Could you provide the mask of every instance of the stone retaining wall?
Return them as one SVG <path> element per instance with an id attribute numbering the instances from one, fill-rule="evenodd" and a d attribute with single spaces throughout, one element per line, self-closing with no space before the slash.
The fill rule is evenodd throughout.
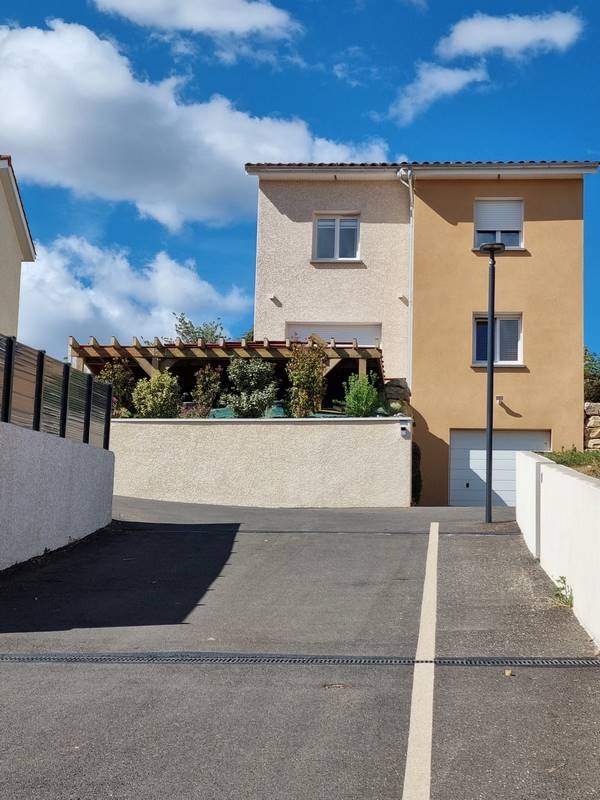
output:
<path id="1" fill-rule="evenodd" d="M 600 450 L 600 403 L 585 402 L 584 407 L 584 450 Z"/>

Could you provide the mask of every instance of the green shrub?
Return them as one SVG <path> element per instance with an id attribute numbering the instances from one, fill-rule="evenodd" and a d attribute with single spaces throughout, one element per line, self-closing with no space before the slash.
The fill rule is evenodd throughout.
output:
<path id="1" fill-rule="evenodd" d="M 209 364 L 199 370 L 196 374 L 196 384 L 191 393 L 192 400 L 194 404 L 192 408 L 188 410 L 186 416 L 207 417 L 214 406 L 221 389 L 221 384 L 222 368 L 219 366 L 214 366 Z"/>
<path id="2" fill-rule="evenodd" d="M 138 381 L 133 391 L 132 400 L 138 416 L 144 418 L 173 418 L 179 415 L 181 408 L 181 390 L 176 377 L 167 372 L 157 373 L 150 378 Z"/>
<path id="3" fill-rule="evenodd" d="M 579 451 L 573 446 L 572 448 L 559 451 L 549 452 L 543 452 L 542 455 L 558 464 L 569 467 L 592 477 L 600 478 L 600 451 Z"/>
<path id="4" fill-rule="evenodd" d="M 221 397 L 222 404 L 230 406 L 238 418 L 254 418 L 263 416 L 266 410 L 272 406 L 277 397 L 277 389 L 274 377 L 274 365 L 259 358 L 232 358 L 227 370 L 227 374 L 232 390 Z"/>
<path id="5" fill-rule="evenodd" d="M 586 402 L 600 402 L 600 356 L 585 346 L 584 355 L 584 397 Z"/>
<path id="6" fill-rule="evenodd" d="M 106 363 L 98 375 L 98 379 L 103 382 L 112 384 L 113 406 L 113 411 L 112 416 L 128 416 L 122 412 L 131 409 L 132 398 L 132 394 L 135 384 L 135 379 L 131 370 L 125 360 L 115 358 L 110 362 Z"/>
<path id="7" fill-rule="evenodd" d="M 369 374 L 361 376 L 354 374 L 349 376 L 348 380 L 344 384 L 344 397 L 345 415 L 355 417 L 362 417 L 375 416 L 380 404 L 377 376 L 374 372 Z"/>
<path id="8" fill-rule="evenodd" d="M 320 409 L 322 400 L 326 390 L 326 381 L 323 371 L 328 362 L 327 356 L 323 347 L 315 343 L 304 345 L 295 342 L 292 346 L 292 355 L 287 364 L 286 370 L 292 384 L 289 393 L 289 408 L 293 417 L 306 417 Z"/>
<path id="9" fill-rule="evenodd" d="M 402 400 L 393 400 L 388 403 L 389 410 L 392 415 L 407 415 L 407 405 L 406 401 Z"/>

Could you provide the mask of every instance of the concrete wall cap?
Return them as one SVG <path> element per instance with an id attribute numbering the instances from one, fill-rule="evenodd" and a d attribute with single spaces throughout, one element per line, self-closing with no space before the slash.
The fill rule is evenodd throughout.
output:
<path id="1" fill-rule="evenodd" d="M 344 424 L 391 424 L 400 423 L 405 425 L 412 423 L 412 418 L 405 416 L 391 416 L 389 417 L 342 417 L 292 418 L 288 417 L 268 418 L 192 418 L 188 419 L 182 418 L 148 418 L 112 419 L 110 424 L 119 425 L 143 424 L 190 425 L 222 424 L 233 425 L 241 424 L 246 425 L 283 424 L 300 425 Z"/>

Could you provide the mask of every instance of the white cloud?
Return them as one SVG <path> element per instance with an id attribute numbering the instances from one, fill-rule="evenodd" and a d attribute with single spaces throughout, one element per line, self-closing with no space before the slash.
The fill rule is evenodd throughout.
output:
<path id="1" fill-rule="evenodd" d="M 252 306 L 252 301 L 246 292 L 233 285 L 225 294 L 200 277 L 193 262 L 179 263 L 163 252 L 157 253 L 149 263 L 137 270 L 131 263 L 125 250 L 114 248 L 100 248 L 80 237 L 57 238 L 49 247 L 37 243 L 37 262 L 23 265 L 21 288 L 19 339 L 34 347 L 45 349 L 51 354 L 60 358 L 66 355 L 68 336 L 73 335 L 80 341 L 86 341 L 91 334 L 105 341 L 114 335 L 123 342 L 130 342 L 133 336 L 150 339 L 159 336 L 174 335 L 172 312 L 184 311 L 194 320 L 212 319 L 220 315 L 238 318 Z"/>
<path id="2" fill-rule="evenodd" d="M 332 67 L 332 71 L 335 77 L 354 88 L 361 86 L 378 79 L 380 75 L 380 71 L 378 67 L 374 66 L 370 63 L 370 59 L 366 52 L 359 46 L 351 46 L 337 54 L 335 62 Z"/>
<path id="3" fill-rule="evenodd" d="M 396 99 L 391 105 L 387 115 L 401 125 L 407 125 L 437 101 L 445 97 L 453 96 L 473 83 L 479 83 L 488 81 L 488 75 L 485 65 L 481 64 L 467 69 L 443 67 L 432 63 L 422 62 L 416 65 L 417 74 L 415 80 L 400 90 Z"/>
<path id="4" fill-rule="evenodd" d="M 288 37 L 301 28 L 288 12 L 273 5 L 265 0 L 93 0 L 99 10 L 116 13 L 139 25 L 160 28 L 166 30 L 180 30 L 207 34 L 213 36 L 229 35 L 244 36 L 257 33 L 269 38 L 279 39 Z"/>
<path id="5" fill-rule="evenodd" d="M 13 155 L 19 178 L 44 185 L 56 185 L 102 199 L 133 202 L 142 213 L 175 230 L 187 219 L 220 224 L 255 213 L 256 184 L 243 173 L 245 161 L 382 161 L 387 157 L 387 148 L 380 139 L 356 145 L 336 142 L 314 136 L 304 120 L 257 117 L 236 109 L 226 97 L 214 96 L 203 102 L 183 102 L 179 95 L 182 79 L 172 78 L 156 83 L 137 79 L 127 58 L 111 42 L 103 40 L 83 26 L 51 20 L 48 29 L 0 27 L 0 95 L 2 99 L 0 138 L 3 150 Z"/>
<path id="6" fill-rule="evenodd" d="M 428 0 L 402 0 L 406 4 L 411 5 L 420 10 L 426 10 L 428 7 Z"/>
<path id="7" fill-rule="evenodd" d="M 584 25 L 582 18 L 576 12 L 556 12 L 552 13 L 526 16 L 512 15 L 497 17 L 479 13 L 469 18 L 461 20 L 452 27 L 448 35 L 440 40 L 436 46 L 436 53 L 440 58 L 450 59 L 460 56 L 481 56 L 488 53 L 498 52 L 508 58 L 517 58 L 535 53 L 555 51 L 563 52 L 573 45 L 582 33 Z"/>

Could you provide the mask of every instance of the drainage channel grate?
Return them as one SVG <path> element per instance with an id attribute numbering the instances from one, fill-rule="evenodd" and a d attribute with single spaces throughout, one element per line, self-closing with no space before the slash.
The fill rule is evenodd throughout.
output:
<path id="1" fill-rule="evenodd" d="M 412 666 L 415 662 L 414 658 L 367 656 L 343 656 L 247 653 L 228 653 L 181 651 L 175 652 L 105 653 L 36 653 L 23 654 L 0 653 L 0 663 L 45 663 L 138 664 L 224 664 L 235 665 L 239 664 L 260 665 L 313 665 L 386 666 Z"/>
<path id="2" fill-rule="evenodd" d="M 592 658 L 544 657 L 474 657 L 460 658 L 455 657 L 451 658 L 437 658 L 433 661 L 437 666 L 466 667 L 556 667 L 562 668 L 569 667 L 600 667 L 600 659 Z"/>
<path id="3" fill-rule="evenodd" d="M 296 665 L 397 667 L 421 664 L 434 664 L 441 667 L 532 667 L 579 668 L 600 667 L 600 659 L 591 658 L 507 657 L 468 657 L 438 658 L 431 660 L 418 660 L 410 657 L 380 656 L 322 655 L 269 654 L 257 653 L 228 653 L 185 651 L 171 652 L 105 653 L 0 653 L 0 663 L 123 664 L 212 664 L 235 665 Z"/>

